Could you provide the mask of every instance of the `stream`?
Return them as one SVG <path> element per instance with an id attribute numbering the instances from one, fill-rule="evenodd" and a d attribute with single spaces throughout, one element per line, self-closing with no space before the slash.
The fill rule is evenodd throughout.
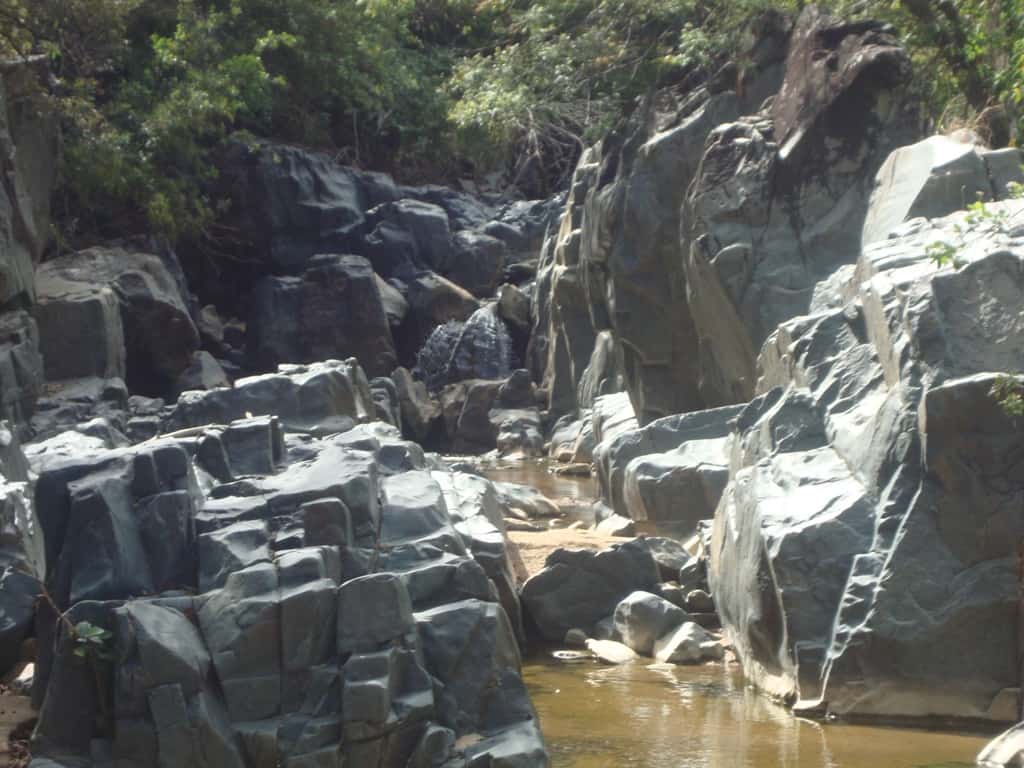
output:
<path id="1" fill-rule="evenodd" d="M 523 674 L 539 716 L 555 768 L 967 768 L 990 738 L 984 734 L 834 723 L 825 724 L 800 718 L 747 686 L 737 665 L 675 666 L 646 661 L 614 667 L 593 661 L 566 662 L 554 659 L 549 651 L 537 650 L 524 660 Z M 542 461 L 481 467 L 490 479 L 529 484 L 555 500 L 573 500 L 581 511 L 594 497 L 597 482 L 590 478 L 554 477 Z"/>

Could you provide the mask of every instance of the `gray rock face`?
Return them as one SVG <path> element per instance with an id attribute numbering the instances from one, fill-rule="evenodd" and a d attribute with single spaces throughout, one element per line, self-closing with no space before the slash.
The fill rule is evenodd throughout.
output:
<path id="1" fill-rule="evenodd" d="M 392 374 L 392 379 L 395 385 L 399 401 L 403 432 L 410 438 L 422 444 L 431 442 L 431 435 L 439 424 L 441 414 L 440 405 L 428 392 L 425 384 L 415 380 L 407 369 L 399 367 Z"/>
<path id="2" fill-rule="evenodd" d="M 570 629 L 579 628 L 590 634 L 597 623 L 614 612 L 619 602 L 635 591 L 652 591 L 659 582 L 658 570 L 650 551 L 641 538 L 600 552 L 559 549 L 549 555 L 544 569 L 529 579 L 522 587 L 521 598 L 524 608 L 543 637 L 559 643 Z"/>
<path id="3" fill-rule="evenodd" d="M 809 704 L 821 701 L 837 714 L 1017 718 L 1003 690 L 1015 686 L 1013 542 L 1019 538 L 1020 517 L 1009 514 L 1023 493 L 1010 456 L 1020 449 L 1021 433 L 990 393 L 998 370 L 1020 375 L 1024 337 L 1018 309 L 1024 297 L 1021 228 L 1012 224 L 1002 232 L 974 228 L 959 248 L 963 267 L 938 269 L 925 253 L 930 242 L 956 241 L 955 226 L 972 230 L 962 213 L 935 222 L 911 221 L 887 239 L 866 248 L 845 290 L 849 304 L 784 323 L 761 350 L 759 396 L 738 418 L 728 486 L 716 513 L 709 576 L 718 611 L 749 677 L 764 688 Z M 992 212 L 1014 222 L 1024 211 L 1024 203 L 991 203 Z M 985 455 L 983 475 L 968 467 Z"/>
<path id="4" fill-rule="evenodd" d="M 894 150 L 877 173 L 869 213 L 864 223 L 861 243 L 869 245 L 884 239 L 904 222 L 918 217 L 938 218 L 962 209 L 972 202 L 999 200 L 1007 197 L 1007 183 L 1024 183 L 1023 156 L 1019 150 L 987 152 L 973 145 L 961 143 L 945 136 L 932 136 L 918 143 Z"/>
<path id="5" fill-rule="evenodd" d="M 126 378 L 126 350 L 119 301 L 113 288 L 107 283 L 89 283 L 70 280 L 44 267 L 37 277 L 37 300 L 36 317 L 39 324 L 46 378 L 51 381 L 95 376 L 103 378 Z"/>
<path id="6" fill-rule="evenodd" d="M 354 422 L 369 420 L 375 411 L 366 376 L 354 360 L 344 362 L 330 361 L 305 365 L 281 365 L 277 373 L 240 379 L 232 389 L 184 392 L 170 411 L 166 424 L 171 430 L 213 424 L 227 424 L 250 415 L 276 415 L 292 430 L 320 431 L 326 433 L 339 430 L 340 421 L 346 421 L 350 427 Z"/>
<path id="7" fill-rule="evenodd" d="M 57 159 L 59 155 L 59 119 L 37 94 L 38 79 L 47 77 L 46 67 L 37 61 L 22 63 L 6 62 L 0 76 L 0 172 L 5 180 L 0 196 L 0 311 L 28 307 L 33 303 L 35 295 L 33 271 L 50 239 L 50 198 L 57 179 Z"/>
<path id="8" fill-rule="evenodd" d="M 807 311 L 815 284 L 838 266 L 855 262 L 873 177 L 891 150 L 917 137 L 918 122 L 907 92 L 909 62 L 893 36 L 876 24 L 845 24 L 809 8 L 791 30 L 780 14 L 763 18 L 741 82 L 718 79 L 685 92 L 668 89 L 649 99 L 615 135 L 582 154 L 558 234 L 545 249 L 535 291 L 535 330 L 528 364 L 548 387 L 555 416 L 587 406 L 604 381 L 613 392 L 620 382 L 628 390 L 641 425 L 671 414 L 749 400 L 755 387 L 755 352 L 779 322 Z M 600 357 L 591 358 L 599 333 L 608 333 Z M 766 97 L 776 93 L 773 105 L 752 118 Z"/>
<path id="9" fill-rule="evenodd" d="M 464 231 L 455 234 L 452 239 L 451 250 L 444 273 L 451 280 L 479 298 L 489 298 L 494 294 L 503 276 L 506 258 L 507 246 L 501 240 L 479 232 Z"/>
<path id="10" fill-rule="evenodd" d="M 451 321 L 464 322 L 480 308 L 479 302 L 467 291 L 448 280 L 432 272 L 423 272 L 407 282 L 406 298 L 410 309 L 397 336 L 401 362 L 409 368 L 413 365 L 422 346 L 437 328 Z"/>
<path id="11" fill-rule="evenodd" d="M 29 633 L 32 626 L 40 579 L 45 577 L 46 565 L 44 544 L 40 527 L 35 514 L 28 479 L 28 466 L 17 439 L 7 423 L 0 422 L 0 675 L 5 675 L 19 659 L 22 642 Z"/>
<path id="12" fill-rule="evenodd" d="M 620 431 L 601 441 L 594 449 L 594 459 L 604 498 L 608 500 L 615 514 L 639 520 L 650 520 L 672 528 L 673 534 L 685 539 L 694 532 L 698 521 L 712 517 L 728 478 L 728 450 L 731 432 L 731 420 L 740 413 L 741 405 L 666 417 L 637 429 Z"/>
<path id="13" fill-rule="evenodd" d="M 917 138 L 920 128 L 916 106 L 908 90 L 910 62 L 895 37 L 878 25 L 843 23 L 811 7 L 802 13 L 792 34 L 783 85 L 769 112 L 714 129 L 686 205 L 683 235 L 688 299 L 698 345 L 693 355 L 701 361 L 696 376 L 701 398 L 707 407 L 748 400 L 754 392 L 756 351 L 779 323 L 809 310 L 815 284 L 845 264 L 853 264 L 858 259 L 861 228 L 866 217 L 874 176 L 892 150 Z"/>
<path id="14" fill-rule="evenodd" d="M 39 351 L 38 328 L 33 318 L 26 311 L 0 312 L 0 417 L 10 421 L 19 433 L 27 433 L 27 426 L 38 398 L 42 392 L 44 380 L 43 361 Z"/>
<path id="15" fill-rule="evenodd" d="M 65 363 L 56 361 L 46 370 L 62 376 L 119 375 L 118 335 L 123 334 L 124 379 L 133 391 L 157 397 L 172 391 L 178 377 L 192 363 L 192 355 L 199 347 L 199 336 L 175 277 L 159 256 L 116 246 L 93 248 L 46 262 L 39 268 L 37 278 L 44 292 L 39 298 L 45 308 L 41 316 L 42 350 L 60 356 L 69 345 L 89 343 L 96 337 L 100 354 L 91 367 L 78 351 Z M 113 289 L 120 315 L 120 328 L 114 318 L 106 285 Z M 88 330 L 73 326 L 70 339 L 52 337 L 65 335 L 67 323 L 93 322 Z M 83 332 L 90 335 L 84 338 L 74 335 Z"/>
<path id="16" fill-rule="evenodd" d="M 35 744 L 37 759 L 105 753 L 134 766 L 372 765 L 389 768 L 489 761 L 493 765 L 546 765 L 545 747 L 519 669 L 520 612 L 494 487 L 483 478 L 426 470 L 423 452 L 389 424 L 371 423 L 321 436 L 300 432 L 279 437 L 276 417 L 261 417 L 200 429 L 129 448 L 36 457 L 37 499 L 47 510 L 41 521 L 51 555 L 48 582 L 61 605 L 74 605 L 70 616 L 110 629 L 117 660 L 111 685 L 103 691 L 71 661 L 71 642 L 45 643 L 35 684 L 43 705 Z M 328 362 L 280 375 L 277 403 L 287 406 L 288 385 L 300 390 L 312 376 L 365 376 Z M 228 392 L 243 400 L 202 405 L 222 414 L 256 401 L 244 384 Z M 311 406 L 321 407 L 324 382 L 311 390 Z M 98 733 L 95 722 L 109 716 L 111 729 Z M 219 462 L 221 477 L 208 469 Z"/>
<path id="17" fill-rule="evenodd" d="M 355 357 L 371 376 L 388 375 L 397 363 L 390 328 L 373 271 L 367 259 L 356 256 L 320 256 L 310 258 L 300 277 L 266 277 L 256 286 L 248 329 L 247 351 L 256 369 L 273 369 L 280 363 L 305 363 L 319 360 Z"/>

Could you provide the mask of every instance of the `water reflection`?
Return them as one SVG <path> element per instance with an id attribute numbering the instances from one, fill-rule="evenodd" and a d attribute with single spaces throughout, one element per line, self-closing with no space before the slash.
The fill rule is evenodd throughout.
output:
<path id="1" fill-rule="evenodd" d="M 551 749 L 554 768 L 663 768 L 919 768 L 923 766 L 970 766 L 986 740 L 982 736 L 863 726 L 826 725 L 799 719 L 744 685 L 737 671 L 720 666 L 690 667 L 636 664 L 613 667 L 594 664 L 568 664 L 538 657 L 527 662 L 524 673 Z"/>

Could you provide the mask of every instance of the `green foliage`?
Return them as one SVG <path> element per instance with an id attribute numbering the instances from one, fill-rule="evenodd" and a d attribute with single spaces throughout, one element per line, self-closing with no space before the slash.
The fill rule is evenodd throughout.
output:
<path id="1" fill-rule="evenodd" d="M 75 645 L 73 652 L 75 657 L 92 662 L 97 661 L 109 661 L 112 657 L 109 646 L 112 635 L 110 631 L 86 621 L 81 621 L 74 625 L 70 633 L 70 638 Z"/>
<path id="2" fill-rule="evenodd" d="M 1000 375 L 996 380 L 990 391 L 990 396 L 996 400 L 1007 416 L 1015 418 L 1024 416 L 1024 385 L 1017 377 L 1009 375 Z"/>
<path id="3" fill-rule="evenodd" d="M 709 74 L 748 42 L 758 14 L 768 10 L 798 11 L 804 0 L 203 0 L 0 0 L 0 55 L 48 56 L 56 81 L 50 90 L 66 120 L 65 227 L 85 233 L 122 234 L 131 229 L 154 230 L 174 238 L 205 233 L 217 217 L 221 204 L 210 196 L 216 174 L 213 153 L 231 136 L 260 136 L 330 149 L 343 161 L 391 170 L 464 173 L 466 159 L 485 172 L 527 157 L 551 182 L 567 176 L 582 146 L 615 125 L 642 94 L 699 70 Z M 921 74 L 919 83 L 938 121 L 968 124 L 980 111 L 989 116 L 978 129 L 997 138 L 1024 114 L 1024 0 L 826 0 L 823 4 L 843 13 L 884 18 L 900 30 Z"/>

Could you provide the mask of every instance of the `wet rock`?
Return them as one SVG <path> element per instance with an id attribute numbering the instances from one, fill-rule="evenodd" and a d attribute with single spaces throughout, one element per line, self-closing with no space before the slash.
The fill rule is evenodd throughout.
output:
<path id="1" fill-rule="evenodd" d="M 300 277 L 266 277 L 256 286 L 248 328 L 247 353 L 256 370 L 274 369 L 280 363 L 306 363 L 319 360 L 355 357 L 371 376 L 387 375 L 395 366 L 397 361 L 390 329 L 373 270 L 366 259 L 356 256 L 319 255 L 308 260 Z"/>
<path id="2" fill-rule="evenodd" d="M 580 628 L 589 632 L 599 621 L 612 614 L 621 600 L 637 590 L 654 590 L 658 582 L 657 568 L 650 551 L 641 540 L 634 540 L 600 552 L 559 549 L 548 556 L 543 570 L 529 579 L 522 587 L 521 596 L 524 607 L 545 639 L 557 642 L 562 640 L 569 629 Z"/>
<path id="3" fill-rule="evenodd" d="M 601 661 L 612 664 L 622 664 L 637 660 L 640 656 L 625 644 L 609 639 L 588 639 L 585 646 Z"/>
<path id="4" fill-rule="evenodd" d="M 614 611 L 615 628 L 623 643 L 638 653 L 645 656 L 653 656 L 654 647 L 657 640 L 686 621 L 687 615 L 685 611 L 653 593 L 642 591 L 635 591 L 619 602 Z"/>
<path id="5" fill-rule="evenodd" d="M 414 362 L 420 349 L 437 327 L 452 321 L 460 322 L 468 319 L 479 307 L 479 302 L 468 292 L 446 279 L 432 272 L 421 272 L 407 281 L 406 299 L 409 305 L 409 310 L 396 338 L 399 344 L 400 361 L 407 366 Z"/>
<path id="6" fill-rule="evenodd" d="M 534 487 L 515 483 L 496 481 L 493 484 L 497 494 L 497 502 L 506 514 L 526 519 L 551 518 L 561 517 L 562 513 L 558 505 L 549 499 Z"/>
<path id="7" fill-rule="evenodd" d="M 453 322 L 437 327 L 424 344 L 417 358 L 417 366 L 429 390 L 436 391 L 448 384 L 473 379 L 497 380 L 507 378 L 512 372 L 512 342 L 505 324 L 498 318 L 496 306 L 492 304 L 475 311 L 464 323 Z"/>
<path id="8" fill-rule="evenodd" d="M 686 621 L 674 630 L 658 638 L 653 647 L 653 655 L 658 661 L 677 664 L 698 663 L 708 660 L 721 660 L 724 656 L 724 650 L 719 642 L 697 624 L 691 621 Z"/>

